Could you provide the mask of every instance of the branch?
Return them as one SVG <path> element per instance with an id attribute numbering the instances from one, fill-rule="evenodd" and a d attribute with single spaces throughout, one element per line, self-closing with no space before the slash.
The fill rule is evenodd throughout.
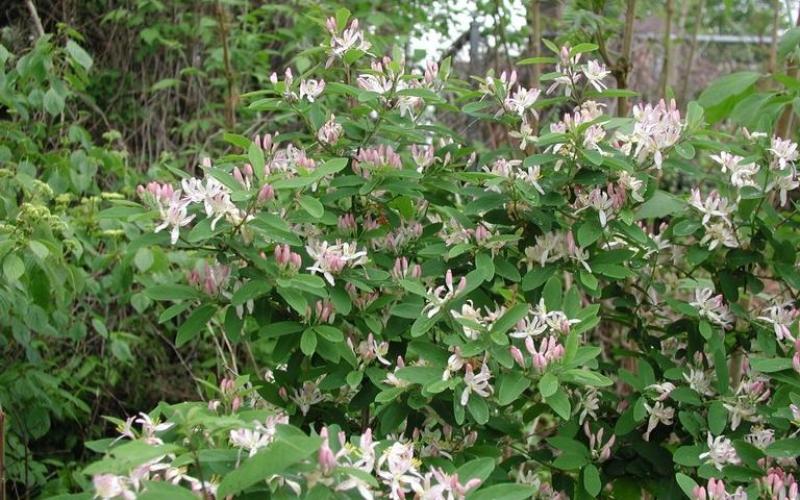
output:
<path id="1" fill-rule="evenodd" d="M 41 20 L 39 16 L 36 8 L 32 0 L 25 0 L 26 5 L 31 15 L 37 36 L 37 39 L 43 37 L 45 33 Z"/>

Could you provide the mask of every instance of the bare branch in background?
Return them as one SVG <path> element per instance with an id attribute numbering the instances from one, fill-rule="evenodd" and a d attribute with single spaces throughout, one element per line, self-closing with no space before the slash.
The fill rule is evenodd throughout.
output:
<path id="1" fill-rule="evenodd" d="M 664 29 L 662 43 L 664 53 L 661 73 L 659 81 L 659 92 L 662 97 L 666 97 L 667 88 L 669 84 L 670 66 L 671 62 L 672 42 L 671 32 L 672 30 L 672 20 L 674 12 L 673 5 L 673 0 L 666 0 L 665 7 Z"/>
<path id="2" fill-rule="evenodd" d="M 32 0 L 26 0 L 25 3 L 31 15 L 32 20 L 37 34 L 37 38 L 44 36 L 45 34 L 44 28 L 35 6 Z"/>
<path id="3" fill-rule="evenodd" d="M 697 14 L 691 37 L 689 53 L 686 59 L 686 65 L 682 73 L 682 82 L 679 94 L 679 102 L 685 104 L 688 98 L 688 87 L 690 78 L 694 64 L 695 56 L 697 50 L 699 37 L 699 32 L 702 25 L 705 6 L 705 0 L 699 0 L 696 11 Z"/>
<path id="4" fill-rule="evenodd" d="M 771 74 L 775 74 L 777 69 L 777 57 L 778 37 L 778 33 L 780 21 L 780 0 L 773 0 L 772 4 L 773 10 L 772 38 L 767 69 L 767 72 Z"/>

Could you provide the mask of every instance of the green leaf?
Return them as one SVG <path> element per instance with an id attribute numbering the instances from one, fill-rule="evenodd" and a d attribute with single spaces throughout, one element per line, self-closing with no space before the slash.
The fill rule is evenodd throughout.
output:
<path id="1" fill-rule="evenodd" d="M 231 304 L 235 306 L 241 305 L 251 300 L 253 300 L 269 292 L 272 288 L 272 284 L 264 279 L 251 279 L 235 291 L 231 299 Z"/>
<path id="2" fill-rule="evenodd" d="M 87 70 L 90 69 L 93 63 L 92 57 L 79 45 L 73 40 L 69 39 L 66 45 L 66 49 L 70 56 L 80 65 Z"/>
<path id="3" fill-rule="evenodd" d="M 794 458 L 800 455 L 800 438 L 788 438 L 775 441 L 766 448 L 765 452 L 767 456 L 779 458 Z"/>
<path id="4" fill-rule="evenodd" d="M 559 379 L 553 374 L 547 371 L 538 382 L 538 387 L 542 397 L 547 398 L 551 397 L 555 394 L 559 387 Z"/>
<path id="5" fill-rule="evenodd" d="M 756 357 L 752 358 L 749 358 L 750 367 L 754 370 L 764 373 L 770 373 L 777 372 L 789 369 L 792 369 L 792 362 L 791 358 L 763 358 Z"/>
<path id="6" fill-rule="evenodd" d="M 313 328 L 306 328 L 303 333 L 300 340 L 300 348 L 303 354 L 310 357 L 315 353 L 317 345 L 317 337 L 315 332 Z"/>
<path id="7" fill-rule="evenodd" d="M 694 490 L 698 485 L 691 477 L 685 474 L 678 472 L 680 473 L 676 473 L 675 479 L 681 489 L 688 498 L 695 498 Z"/>
<path id="8" fill-rule="evenodd" d="M 529 271 L 524 277 L 521 283 L 523 291 L 529 291 L 537 288 L 546 282 L 555 272 L 557 268 L 553 264 L 541 267 L 537 267 Z"/>
<path id="9" fill-rule="evenodd" d="M 656 191 L 652 197 L 638 207 L 635 213 L 635 219 L 641 219 L 660 218 L 683 210 L 685 206 L 684 202 L 663 191 Z"/>
<path id="10" fill-rule="evenodd" d="M 241 492 L 249 487 L 283 471 L 290 466 L 310 456 L 317 451 L 321 443 L 321 439 L 317 437 L 293 436 L 276 441 L 243 462 L 241 466 L 227 474 L 223 479 L 218 488 L 217 495 L 221 498 Z"/>
<path id="11" fill-rule="evenodd" d="M 206 325 L 213 316 L 217 309 L 215 305 L 209 304 L 205 304 L 193 311 L 183 324 L 179 327 L 176 338 L 176 347 L 181 347 L 195 337 Z"/>
<path id="12" fill-rule="evenodd" d="M 535 495 L 536 491 L 532 486 L 514 483 L 504 483 L 502 484 L 497 484 L 487 487 L 467 496 L 467 500 L 525 500 L 531 498 Z"/>
<path id="13" fill-rule="evenodd" d="M 705 108 L 713 107 L 721 103 L 730 97 L 736 96 L 743 93 L 760 79 L 761 75 L 756 72 L 744 71 L 726 75 L 710 84 L 701 94 L 698 99 L 699 104 Z"/>
<path id="14" fill-rule="evenodd" d="M 250 143 L 248 150 L 248 160 L 252 167 L 255 172 L 259 173 L 263 172 L 265 163 L 265 159 L 263 150 L 258 144 L 254 143 Z"/>
<path id="15" fill-rule="evenodd" d="M 490 334 L 503 334 L 513 327 L 516 323 L 527 315 L 529 310 L 529 305 L 526 303 L 521 303 L 513 306 L 504 313 L 498 320 L 493 323 Z"/>
<path id="16" fill-rule="evenodd" d="M 489 419 L 489 408 L 487 403 L 482 397 L 472 394 L 467 403 L 467 408 L 469 412 L 478 424 L 483 425 L 487 423 Z M 459 395 L 455 393 L 454 397 L 459 397 Z"/>
<path id="17" fill-rule="evenodd" d="M 137 500 L 196 500 L 197 498 L 189 489 L 178 486 L 165 481 L 143 481 L 144 491 L 136 496 Z"/>
<path id="18" fill-rule="evenodd" d="M 708 414 L 708 421 L 709 429 L 713 435 L 721 435 L 727 425 L 727 411 L 721 401 L 714 401 L 709 405 Z"/>
<path id="19" fill-rule="evenodd" d="M 62 113 L 65 103 L 64 97 L 51 87 L 44 95 L 43 102 L 44 110 L 51 115 L 56 116 Z"/>
<path id="20" fill-rule="evenodd" d="M 495 467 L 495 459 L 488 457 L 481 457 L 467 462 L 460 466 L 456 471 L 459 477 L 459 481 L 463 484 L 472 479 L 479 479 L 482 483 L 488 479 Z"/>
<path id="21" fill-rule="evenodd" d="M 25 267 L 24 263 L 20 257 L 14 253 L 10 253 L 5 258 L 3 262 L 3 269 L 4 275 L 9 282 L 15 282 L 25 273 Z"/>
<path id="22" fill-rule="evenodd" d="M 589 494 L 596 497 L 600 492 L 602 488 L 602 483 L 599 471 L 596 466 L 592 464 L 588 464 L 583 469 L 583 483 L 584 487 Z"/>
<path id="23" fill-rule="evenodd" d="M 514 402 L 530 385 L 530 380 L 521 373 L 515 372 L 510 372 L 500 375 L 498 385 L 498 404 L 504 406 Z"/>
<path id="24" fill-rule="evenodd" d="M 550 278 L 546 283 L 542 292 L 542 297 L 548 310 L 557 310 L 561 309 L 562 295 L 562 282 L 559 276 L 555 275 Z"/>
<path id="25" fill-rule="evenodd" d="M 324 208 L 321 202 L 315 198 L 307 195 L 300 196 L 299 202 L 301 206 L 308 214 L 317 219 L 321 218 L 324 214 Z"/>
<path id="26" fill-rule="evenodd" d="M 545 399 L 546 402 L 556 414 L 565 420 L 569 420 L 571 413 L 571 404 L 567 394 L 563 388 L 558 388 L 558 390 L 551 396 Z"/>

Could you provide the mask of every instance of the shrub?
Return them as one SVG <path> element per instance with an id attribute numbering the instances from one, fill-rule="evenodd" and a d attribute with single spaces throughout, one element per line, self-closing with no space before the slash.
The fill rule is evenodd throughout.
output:
<path id="1" fill-rule="evenodd" d="M 342 11 L 325 23 L 329 34 L 323 50 L 308 50 L 317 63 L 301 75 L 272 75 L 270 88 L 247 95 L 250 109 L 271 114 L 260 136 L 224 135 L 237 151 L 202 163 L 203 178 L 176 171 L 175 178 L 140 187 L 141 206 L 127 209 L 119 218 L 155 231 L 136 245 L 168 251 L 169 269 L 143 277 L 145 298 L 166 303 L 160 321 L 179 323 L 175 345 L 213 343 L 225 376 L 201 381 L 207 401 L 166 405 L 119 423 L 120 436 L 87 444 L 105 456 L 86 469 L 100 498 L 252 495 L 364 498 L 558 498 L 606 495 L 637 499 L 644 490 L 657 497 L 739 498 L 797 492 L 792 473 L 798 451 L 800 346 L 796 346 L 797 224 L 791 193 L 796 187 L 797 144 L 745 128 L 728 135 L 706 129 L 703 106 L 691 102 L 684 117 L 674 103 L 638 104 L 630 118 L 610 118 L 604 101 L 633 93 L 606 88 L 607 68 L 591 59 L 592 43 L 552 49 L 554 56 L 528 62 L 556 64 L 556 72 L 544 76 L 546 91 L 525 87 L 513 70 L 468 82 L 449 80 L 449 61 L 411 70 L 400 55 L 377 57 L 358 22 Z M 748 73 L 729 76 L 714 106 L 751 89 L 758 78 Z M 477 123 L 490 127 L 498 144 L 474 144 L 464 136 Z M 466 115 L 464 129 L 449 129 L 441 118 Z"/>

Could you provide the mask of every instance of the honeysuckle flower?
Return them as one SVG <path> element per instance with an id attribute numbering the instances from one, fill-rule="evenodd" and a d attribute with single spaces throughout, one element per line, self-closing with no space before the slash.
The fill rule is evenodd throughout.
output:
<path id="1" fill-rule="evenodd" d="M 578 414 L 578 421 L 579 425 L 587 425 L 586 419 L 590 417 L 593 421 L 597 419 L 597 412 L 600 408 L 600 403 L 597 389 L 593 387 L 587 387 L 585 391 L 574 391 L 574 394 L 577 394 L 578 398 L 578 402 L 574 411 L 573 414 Z"/>
<path id="2" fill-rule="evenodd" d="M 783 139 L 777 136 L 772 138 L 771 143 L 771 147 L 767 150 L 772 153 L 773 157 L 772 166 L 778 170 L 783 170 L 794 163 L 800 155 L 798 152 L 798 145 L 789 139 Z"/>
<path id="3" fill-rule="evenodd" d="M 341 273 L 347 267 L 354 267 L 366 263 L 367 259 L 367 254 L 366 250 L 358 251 L 356 242 L 348 243 L 338 242 L 332 245 L 325 241 L 320 242 L 312 241 L 306 246 L 306 250 L 310 257 L 315 261 L 313 265 L 307 268 L 313 274 L 321 273 L 330 285 L 335 285 L 334 275 Z"/>
<path id="4" fill-rule="evenodd" d="M 118 499 L 122 498 L 126 500 L 132 500 L 137 497 L 136 493 L 130 489 L 127 483 L 129 481 L 125 477 L 112 474 L 100 474 L 93 476 L 93 484 L 95 491 L 95 497 L 104 500 Z"/>
<path id="5" fill-rule="evenodd" d="M 156 226 L 154 230 L 157 233 L 167 228 L 171 228 L 170 233 L 170 240 L 172 245 L 175 245 L 180 237 L 180 228 L 188 225 L 195 217 L 195 215 L 188 215 L 188 202 L 181 198 L 181 191 L 179 190 L 174 192 L 172 197 L 168 205 L 162 208 L 160 212 L 162 223 Z"/>
<path id="6" fill-rule="evenodd" d="M 471 365 L 466 363 L 466 372 L 463 379 L 465 387 L 461 395 L 460 402 L 462 406 L 466 406 L 471 394 L 476 394 L 484 398 L 488 397 L 493 393 L 493 389 L 489 381 L 493 377 L 485 361 L 481 366 L 480 372 L 475 374 Z"/>
<path id="7" fill-rule="evenodd" d="M 734 232 L 725 222 L 714 222 L 706 226 L 704 235 L 700 242 L 701 245 L 708 245 L 709 250 L 713 250 L 721 245 L 730 248 L 737 248 L 739 245 Z"/>
<path id="8" fill-rule="evenodd" d="M 754 163 L 745 163 L 744 158 L 723 151 L 718 155 L 712 155 L 710 158 L 719 164 L 723 173 L 730 171 L 730 179 L 733 186 L 737 187 L 754 186 L 755 182 L 751 177 L 758 173 L 759 167 Z"/>
<path id="9" fill-rule="evenodd" d="M 565 352 L 563 347 L 554 336 L 549 336 L 542 339 L 537 350 L 537 348 L 531 336 L 525 338 L 525 344 L 526 350 L 532 355 L 532 365 L 537 371 L 541 372 L 545 370 L 549 364 L 562 358 Z"/>
<path id="10" fill-rule="evenodd" d="M 301 81 L 299 91 L 299 99 L 305 99 L 312 103 L 323 93 L 326 84 L 324 80 L 307 79 Z"/>
<path id="11" fill-rule="evenodd" d="M 317 134 L 317 138 L 321 144 L 328 145 L 335 145 L 343 134 L 344 132 L 343 128 L 336 120 L 335 116 L 332 113 L 330 117 L 326 122 L 319 130 Z"/>
<path id="12" fill-rule="evenodd" d="M 676 144 L 679 140 L 685 124 L 681 120 L 680 113 L 674 100 L 670 101 L 669 106 L 663 99 L 655 106 L 648 104 L 643 106 L 637 105 L 633 106 L 634 130 L 630 135 L 618 134 L 618 138 L 622 143 L 621 150 L 626 154 L 632 153 L 638 162 L 643 163 L 647 158 L 652 158 L 655 167 L 661 170 L 663 159 L 663 152 Z"/>
<path id="13" fill-rule="evenodd" d="M 590 84 L 600 93 L 608 87 L 603 81 L 611 72 L 606 69 L 605 65 L 595 60 L 591 60 L 581 69 Z"/>
<path id="14" fill-rule="evenodd" d="M 548 329 L 548 325 L 545 320 L 546 319 L 536 315 L 529 315 L 516 323 L 514 330 L 509 335 L 509 337 L 523 339 L 530 337 L 535 337 L 540 335 Z"/>
<path id="15" fill-rule="evenodd" d="M 445 285 L 434 288 L 429 288 L 427 292 L 427 301 L 421 313 L 426 314 L 428 318 L 431 318 L 439 312 L 443 306 L 464 290 L 466 289 L 466 278 L 462 276 L 456 288 L 454 287 L 452 271 L 448 269 L 445 275 Z"/>
<path id="16" fill-rule="evenodd" d="M 783 303 L 776 303 L 771 306 L 764 309 L 762 315 L 757 318 L 772 324 L 776 338 L 780 342 L 786 340 L 794 342 L 795 338 L 791 333 L 790 328 L 800 314 L 800 310 L 796 309 L 790 301 Z"/>
<path id="17" fill-rule="evenodd" d="M 779 191 L 780 206 L 782 207 L 786 205 L 788 201 L 788 192 L 797 189 L 800 185 L 800 181 L 798 181 L 796 172 L 791 168 L 789 175 L 776 175 L 775 179 L 766 187 L 768 191 L 778 189 Z"/>
<path id="18" fill-rule="evenodd" d="M 745 436 L 744 440 L 750 444 L 762 450 L 764 450 L 775 441 L 774 434 L 774 430 L 762 427 L 763 426 L 756 425 L 751 428 L 750 433 Z"/>
<path id="19" fill-rule="evenodd" d="M 643 435 L 644 441 L 649 441 L 650 434 L 659 424 L 666 425 L 671 425 L 674 417 L 674 408 L 664 406 L 663 402 L 657 401 L 651 406 L 644 402 L 644 406 L 649 416 L 648 421 L 648 425 L 646 431 Z"/>
<path id="20" fill-rule="evenodd" d="M 565 256 L 567 251 L 564 237 L 561 233 L 549 232 L 541 235 L 536 238 L 536 244 L 532 247 L 526 247 L 525 252 L 525 259 L 529 270 L 536 266 L 544 267 L 546 264 L 557 261 Z"/>
<path id="21" fill-rule="evenodd" d="M 419 500 L 464 500 L 468 491 L 476 488 L 481 484 L 481 480 L 477 478 L 470 479 L 465 483 L 461 483 L 457 473 L 451 475 L 444 472 L 444 470 L 434 467 L 430 469 L 432 470 L 424 475 L 421 484 L 414 485 L 413 489 Z"/>
<path id="22" fill-rule="evenodd" d="M 628 171 L 622 171 L 619 176 L 618 182 L 622 186 L 629 192 L 634 200 L 638 202 L 643 202 L 644 200 L 641 193 L 644 187 L 644 182 L 641 180 L 633 176 Z"/>
<path id="23" fill-rule="evenodd" d="M 527 111 L 534 106 L 540 94 L 540 90 L 536 89 L 527 89 L 519 85 L 516 90 L 507 97 L 503 102 L 503 106 L 506 111 L 516 114 L 521 117 L 524 117 Z M 532 110 L 532 114 L 538 118 L 538 114 Z"/>
<path id="24" fill-rule="evenodd" d="M 692 389 L 698 393 L 705 396 L 713 396 L 715 392 L 712 387 L 712 382 L 706 373 L 702 368 L 689 367 L 689 372 L 683 374 L 683 377 Z"/>
<path id="25" fill-rule="evenodd" d="M 527 183 L 533 186 L 541 195 L 545 195 L 545 192 L 541 186 L 538 181 L 541 179 L 541 167 L 538 165 L 534 165 L 536 166 L 529 167 L 525 170 L 521 170 L 516 173 L 516 177 L 522 181 Z"/>
<path id="26" fill-rule="evenodd" d="M 413 454 L 413 445 L 396 442 L 383 452 L 377 463 L 377 473 L 379 478 L 389 489 L 389 499 L 405 499 L 405 494 L 421 486 L 422 477 L 418 470 L 418 461 Z"/>
<path id="27" fill-rule="evenodd" d="M 692 189 L 689 204 L 703 214 L 702 224 L 706 225 L 710 221 L 712 217 L 718 217 L 726 222 L 730 222 L 730 216 L 736 208 L 735 204 L 730 204 L 727 198 L 721 196 L 717 191 L 712 191 L 704 200 L 701 196 L 699 189 Z"/>
<path id="28" fill-rule="evenodd" d="M 604 429 L 601 427 L 596 433 L 592 433 L 588 422 L 584 422 L 583 427 L 584 433 L 589 440 L 589 449 L 591 450 L 592 458 L 599 463 L 601 463 L 609 459 L 611 455 L 611 449 L 615 442 L 616 436 L 612 434 L 608 441 L 604 443 L 603 442 Z"/>
<path id="29" fill-rule="evenodd" d="M 576 204 L 577 208 L 575 213 L 579 213 L 587 208 L 591 208 L 597 211 L 601 227 L 605 227 L 609 221 L 615 218 L 614 207 L 614 200 L 609 193 L 598 188 L 596 188 L 588 193 L 580 193 L 576 200 Z"/>
<path id="30" fill-rule="evenodd" d="M 293 394 L 290 399 L 297 404 L 303 415 L 306 415 L 310 409 L 310 407 L 325 400 L 325 396 L 323 395 L 318 386 L 319 381 L 307 381 L 302 384 L 301 390 L 293 389 Z"/>
<path id="31" fill-rule="evenodd" d="M 383 95 L 391 91 L 393 86 L 393 81 L 382 75 L 366 74 L 361 74 L 357 79 L 357 84 L 361 89 Z"/>
<path id="32" fill-rule="evenodd" d="M 330 46 L 330 56 L 326 63 L 326 68 L 330 67 L 333 63 L 335 59 L 343 59 L 344 55 L 350 50 L 359 50 L 363 52 L 368 52 L 372 45 L 365 39 L 363 32 L 359 28 L 359 24 L 357 19 L 353 19 L 348 27 L 339 35 L 335 18 L 329 18 L 326 23 L 326 27 L 331 35 Z"/>
<path id="33" fill-rule="evenodd" d="M 738 487 L 736 491 L 732 494 L 728 493 L 726 490 L 725 484 L 722 480 L 718 480 L 714 478 L 710 478 L 706 487 L 700 486 L 695 486 L 692 493 L 693 497 L 693 500 L 747 500 L 748 496 L 742 487 Z"/>
<path id="34" fill-rule="evenodd" d="M 519 149 L 524 151 L 530 143 L 535 143 L 538 138 L 535 134 L 534 130 L 530 124 L 525 120 L 523 118 L 519 131 L 510 131 L 509 136 L 516 138 L 520 140 Z"/>
<path id="35" fill-rule="evenodd" d="M 646 387 L 646 390 L 650 390 L 654 391 L 657 395 L 654 399 L 658 401 L 665 401 L 669 396 L 671 392 L 675 389 L 675 385 L 670 382 L 664 382 L 662 383 L 652 384 Z"/>
<path id="36" fill-rule="evenodd" d="M 707 436 L 707 444 L 710 450 L 699 455 L 700 460 L 712 465 L 718 470 L 722 470 L 725 465 L 738 465 L 740 462 L 738 455 L 730 440 L 722 435 L 715 437 L 709 432 Z"/>
<path id="37" fill-rule="evenodd" d="M 703 287 L 694 290 L 695 300 L 689 303 L 698 310 L 699 315 L 707 319 L 713 323 L 726 329 L 732 328 L 735 318 L 730 312 L 721 294 L 714 295 L 713 289 Z"/>
<path id="38" fill-rule="evenodd" d="M 239 429 L 230 430 L 229 437 L 229 441 L 233 447 L 242 449 L 248 451 L 248 456 L 252 457 L 260 449 L 268 445 L 271 441 L 271 436 L 261 433 L 256 430 L 243 428 Z"/>

